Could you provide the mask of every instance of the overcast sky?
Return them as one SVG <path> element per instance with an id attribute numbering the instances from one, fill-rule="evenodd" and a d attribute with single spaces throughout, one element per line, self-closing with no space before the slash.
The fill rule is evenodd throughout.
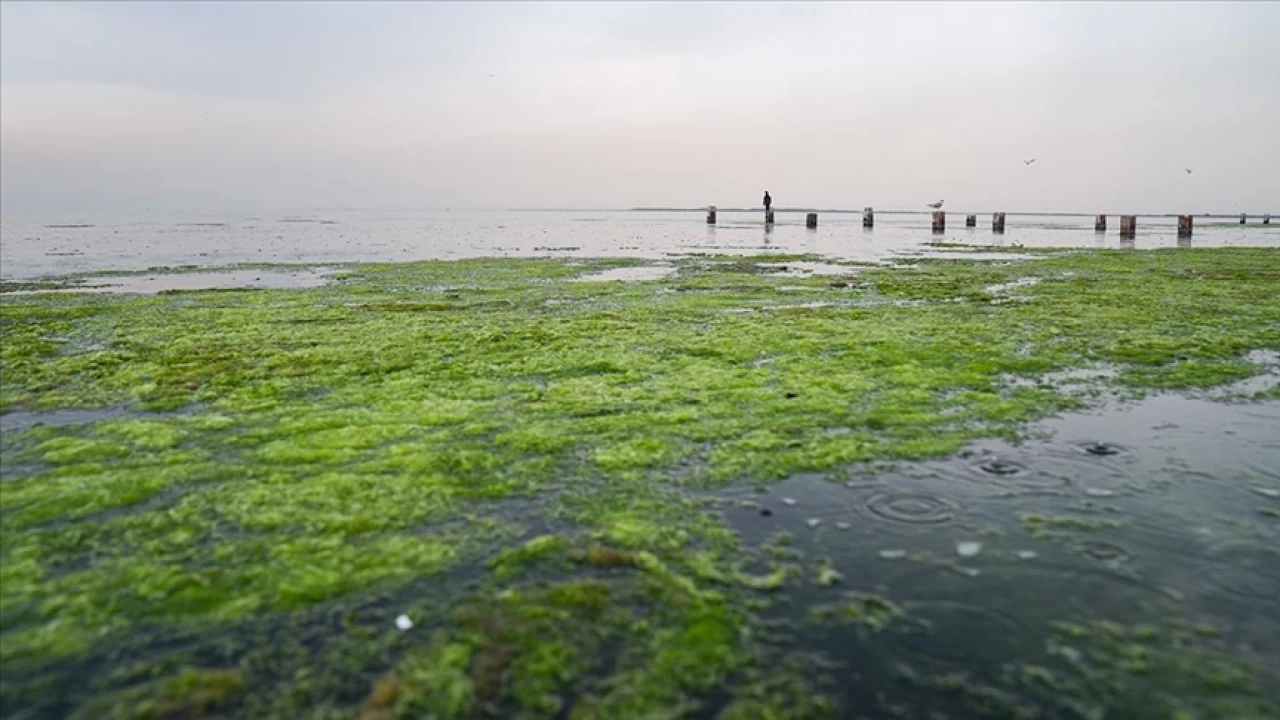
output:
<path id="1" fill-rule="evenodd" d="M 622 207 L 642 205 L 752 205 L 769 188 L 781 206 L 916 208 L 943 197 L 956 210 L 1159 212 L 1280 212 L 1280 3 L 790 3 L 392 3 L 4 2 L 0 4 L 0 199 L 6 212 L 171 209 Z"/>

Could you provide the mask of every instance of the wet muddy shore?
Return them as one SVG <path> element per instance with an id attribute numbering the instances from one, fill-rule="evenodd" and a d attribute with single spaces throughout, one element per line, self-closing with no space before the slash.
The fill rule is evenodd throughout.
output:
<path id="1" fill-rule="evenodd" d="M 1280 250 L 1257 248 L 1087 251 L 950 247 L 895 266 L 807 256 L 525 259 L 241 268 L 209 285 L 199 269 L 110 274 L 117 291 L 98 293 L 86 276 L 49 279 L 0 294 L 4 378 L 0 399 L 0 714 L 7 718 L 758 718 L 1262 718 L 1280 715 Z"/>

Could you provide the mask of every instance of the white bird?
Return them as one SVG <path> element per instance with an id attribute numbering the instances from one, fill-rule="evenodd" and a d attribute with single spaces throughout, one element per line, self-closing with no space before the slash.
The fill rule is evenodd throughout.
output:
<path id="1" fill-rule="evenodd" d="M 1029 160 L 1023 160 L 1024 164 L 1028 166 L 1036 162 L 1036 158 L 1033 158 Z"/>
<path id="2" fill-rule="evenodd" d="M 937 210 L 941 209 L 945 201 L 944 200 L 940 200 L 935 203 L 925 205 L 931 208 Z"/>

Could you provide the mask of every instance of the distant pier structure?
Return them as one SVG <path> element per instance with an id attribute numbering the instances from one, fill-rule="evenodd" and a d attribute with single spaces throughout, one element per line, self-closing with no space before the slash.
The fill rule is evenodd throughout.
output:
<path id="1" fill-rule="evenodd" d="M 1120 218 L 1120 237 L 1125 238 L 1132 238 L 1136 237 L 1136 216 L 1130 215 L 1122 215 Z"/>

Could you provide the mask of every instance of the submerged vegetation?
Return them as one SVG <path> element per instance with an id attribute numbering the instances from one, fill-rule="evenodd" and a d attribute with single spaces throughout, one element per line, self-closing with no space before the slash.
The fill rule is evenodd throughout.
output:
<path id="1" fill-rule="evenodd" d="M 0 306 L 0 413 L 119 408 L 120 415 L 100 422 L 23 427 L 0 434 L 0 713 L 7 717 L 556 718 L 802 718 L 856 715 L 833 670 L 772 632 L 765 617 L 788 605 L 804 627 L 845 628 L 863 640 L 914 626 L 910 600 L 791 548 L 784 534 L 754 546 L 730 528 L 710 498 L 722 488 L 760 487 L 807 472 L 844 480 L 853 463 L 945 457 L 982 438 L 1019 439 L 1031 422 L 1086 403 L 1051 380 L 1078 368 L 1108 367 L 1107 387 L 1133 393 L 1206 390 L 1266 373 L 1247 353 L 1280 350 L 1280 252 L 1263 249 L 1048 253 L 1026 261 L 921 260 L 911 268 L 853 267 L 842 277 L 781 277 L 755 259 L 703 257 L 677 260 L 673 278 L 649 282 L 570 282 L 578 276 L 639 261 L 482 260 L 356 266 L 322 289 L 179 291 L 156 296 L 32 295 L 7 297 Z M 1090 717 L 1086 701 L 1154 718 L 1273 717 L 1275 668 L 1240 659 L 1208 633 L 1157 634 L 1065 617 L 1043 636 L 1091 641 L 997 677 L 908 675 L 912 691 L 963 696 L 976 717 Z M 1013 520 L 1039 539 L 1123 527 L 1119 521 L 1024 513 Z M 1189 703 L 1179 703 L 1188 677 L 1200 684 Z M 1274 385 L 1250 397 L 1278 398 Z M 765 518 L 768 507 L 738 506 Z"/>

